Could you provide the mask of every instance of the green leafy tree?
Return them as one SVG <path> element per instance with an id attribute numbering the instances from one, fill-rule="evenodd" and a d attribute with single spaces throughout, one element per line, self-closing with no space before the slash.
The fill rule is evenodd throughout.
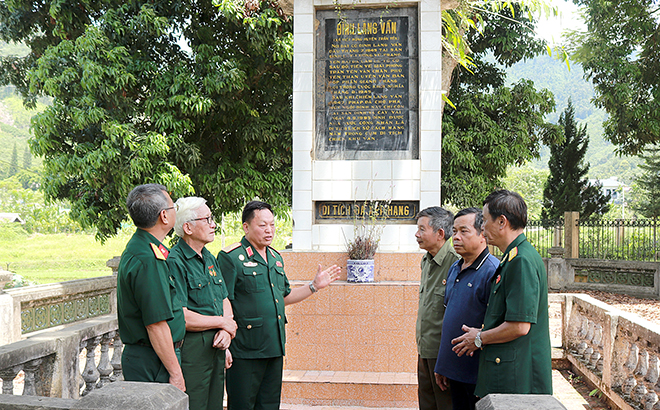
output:
<path id="1" fill-rule="evenodd" d="M 147 182 L 164 183 L 176 196 L 195 194 L 206 198 L 215 214 L 236 210 L 256 195 L 284 209 L 290 202 L 291 154 L 292 22 L 284 17 L 276 3 L 223 0 L 217 7 L 212 0 L 176 0 L 169 2 L 133 1 L 74 2 L 17 0 L 0 4 L 0 40 L 26 43 L 32 52 L 24 58 L 2 58 L 0 65 L 0 84 L 14 84 L 29 105 L 42 95 L 54 97 L 52 105 L 33 119 L 34 138 L 30 144 L 35 155 L 43 156 L 44 192 L 47 200 L 68 200 L 71 204 L 71 217 L 86 228 L 96 226 L 101 240 L 115 234 L 126 218 L 125 197 L 133 186 Z"/>
<path id="2" fill-rule="evenodd" d="M 617 146 L 622 153 L 637 154 L 648 144 L 660 142 L 660 48 L 660 31 L 658 27 L 658 2 L 654 0 L 634 0 L 615 2 L 603 0 L 574 0 L 575 4 L 583 7 L 583 14 L 587 24 L 587 32 L 573 32 L 569 39 L 572 58 L 581 63 L 584 68 L 586 77 L 594 83 L 596 95 L 593 101 L 597 107 L 605 109 L 609 115 L 604 124 L 606 138 Z"/>
<path id="3" fill-rule="evenodd" d="M 570 99 L 567 107 L 560 116 L 559 123 L 563 129 L 565 138 L 563 142 L 550 146 L 551 156 L 548 164 L 550 172 L 543 191 L 543 201 L 542 219 L 555 219 L 562 218 L 567 210 L 580 212 L 580 217 L 585 219 L 594 214 L 602 214 L 608 212 L 610 196 L 602 194 L 601 190 L 602 186 L 598 184 L 591 185 L 586 177 L 590 165 L 584 161 L 589 142 L 586 125 L 578 126 L 574 117 L 574 108 Z"/>
<path id="4" fill-rule="evenodd" d="M 442 201 L 460 207 L 477 205 L 496 187 L 501 186 L 509 165 L 520 165 L 533 158 L 538 158 L 541 143 L 553 144 L 561 138 L 558 128 L 544 121 L 545 115 L 553 111 L 555 106 L 553 95 L 547 90 L 536 90 L 532 82 L 523 79 L 509 87 L 505 86 L 506 72 L 496 64 L 509 66 L 545 50 L 543 43 L 535 39 L 533 31 L 528 27 L 534 23 L 516 7 L 514 15 L 503 9 L 506 18 L 494 16 L 485 20 L 485 29 L 481 32 L 472 32 L 467 34 L 472 49 L 475 66 L 472 73 L 461 66 L 455 69 L 449 97 L 456 105 L 445 104 L 442 127 Z"/>
<path id="5" fill-rule="evenodd" d="M 519 193 L 524 199 L 528 208 L 528 219 L 536 219 L 540 218 L 543 204 L 543 189 L 549 174 L 547 170 L 542 170 L 536 169 L 526 163 L 525 165 L 517 167 L 509 167 L 507 171 L 506 176 L 503 180 L 503 188 Z"/>
<path id="6" fill-rule="evenodd" d="M 14 144 L 12 154 L 10 162 L 7 177 L 11 177 L 17 174 L 18 170 L 18 160 L 17 147 L 15 142 Z"/>
<path id="7" fill-rule="evenodd" d="M 644 171 L 636 180 L 636 188 L 640 191 L 635 197 L 634 209 L 645 217 L 656 219 L 660 216 L 660 146 L 657 145 L 647 148 L 642 156 L 644 163 L 638 166 Z"/>

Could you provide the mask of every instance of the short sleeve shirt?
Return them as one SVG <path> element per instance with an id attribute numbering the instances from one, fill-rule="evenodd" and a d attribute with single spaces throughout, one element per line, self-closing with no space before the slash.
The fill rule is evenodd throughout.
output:
<path id="1" fill-rule="evenodd" d="M 240 243 L 234 244 L 218 253 L 218 261 L 227 289 L 238 328 L 231 350 L 233 357 L 243 359 L 259 359 L 279 357 L 285 355 L 285 343 L 286 339 L 285 328 L 286 321 L 284 299 L 291 291 L 290 285 L 284 270 L 283 259 L 277 251 L 270 247 L 266 248 L 267 260 L 264 260 L 244 236 Z"/>
<path id="2" fill-rule="evenodd" d="M 117 303 L 119 330 L 122 341 L 127 344 L 149 343 L 149 339 L 146 326 L 162 321 L 166 321 L 170 328 L 173 341 L 177 342 L 183 339 L 185 335 L 185 321 L 182 309 L 181 299 L 176 293 L 175 281 L 170 273 L 166 260 L 168 252 L 167 248 L 151 234 L 144 230 L 137 229 L 122 254 L 118 269 L 117 286 Z"/>
<path id="3" fill-rule="evenodd" d="M 488 252 L 486 247 L 473 263 L 462 270 L 463 258 L 454 263 L 449 270 L 445 295 L 445 311 L 442 328 L 441 343 L 435 367 L 435 372 L 456 381 L 476 385 L 479 361 L 479 350 L 475 351 L 473 356 L 464 355 L 460 357 L 451 349 L 455 346 L 450 341 L 464 334 L 462 328 L 464 324 L 470 327 L 481 328 L 490 294 L 491 280 L 499 264 L 499 260 Z"/>
<path id="4" fill-rule="evenodd" d="M 552 394 L 551 353 L 549 331 L 547 275 L 543 261 L 537 251 L 526 239 L 525 234 L 520 234 L 507 248 L 491 283 L 491 293 L 484 319 L 484 330 L 492 329 L 507 321 L 526 322 L 531 324 L 528 334 L 506 343 L 485 345 L 480 356 L 478 380 L 475 395 L 483 397 L 491 393 L 522 394 Z"/>
<path id="5" fill-rule="evenodd" d="M 419 305 L 416 326 L 416 338 L 418 353 L 423 359 L 436 359 L 440 345 L 444 310 L 444 297 L 448 271 L 452 264 L 459 259 L 453 248 L 451 241 L 447 240 L 443 246 L 433 258 L 428 251 L 421 260 L 421 275 L 419 291 Z"/>
<path id="6" fill-rule="evenodd" d="M 171 273 L 175 280 L 177 288 L 177 294 L 181 295 L 183 306 L 190 310 L 205 316 L 223 316 L 223 301 L 228 295 L 216 258 L 204 247 L 200 255 L 189 246 L 184 240 L 180 239 L 172 249 L 167 260 Z"/>

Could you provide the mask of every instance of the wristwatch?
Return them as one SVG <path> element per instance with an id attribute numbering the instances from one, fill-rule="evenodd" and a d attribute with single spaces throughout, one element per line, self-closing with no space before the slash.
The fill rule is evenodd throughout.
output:
<path id="1" fill-rule="evenodd" d="M 481 335 L 481 331 L 479 331 L 476 336 L 474 342 L 474 343 L 476 347 L 481 349 L 483 344 L 482 342 Z"/>
<path id="2" fill-rule="evenodd" d="M 310 282 L 309 284 L 309 288 L 312 293 L 316 293 L 317 291 L 317 290 L 313 284 L 313 282 Z"/>

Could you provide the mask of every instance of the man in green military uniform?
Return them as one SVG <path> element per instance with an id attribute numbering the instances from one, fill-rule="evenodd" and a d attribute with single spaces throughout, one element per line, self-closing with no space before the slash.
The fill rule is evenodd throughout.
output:
<path id="1" fill-rule="evenodd" d="M 417 231 L 415 236 L 420 248 L 427 251 L 421 261 L 421 276 L 419 290 L 419 305 L 416 326 L 416 338 L 418 354 L 418 397 L 420 410 L 448 410 L 452 409 L 451 394 L 449 389 L 443 391 L 436 382 L 434 370 L 441 341 L 442 328 L 444 312 L 444 296 L 448 271 L 452 264 L 460 258 L 449 240 L 453 233 L 453 214 L 441 207 L 429 207 L 419 212 L 417 216 Z"/>
<path id="2" fill-rule="evenodd" d="M 186 323 L 186 334 L 181 351 L 181 365 L 186 385 L 186 392 L 189 396 L 189 409 L 194 410 L 218 409 L 222 406 L 224 391 L 225 354 L 236 332 L 236 328 L 230 303 L 227 297 L 227 291 L 215 257 L 204 247 L 214 240 L 216 224 L 209 208 L 203 198 L 188 197 L 177 200 L 175 232 L 180 239 L 172 249 L 167 261 L 177 286 L 177 294 L 181 297 Z"/>
<path id="3" fill-rule="evenodd" d="M 185 321 L 180 300 L 176 294 L 174 280 L 170 274 L 166 260 L 169 252 L 162 242 L 175 223 L 175 207 L 164 186 L 156 184 L 146 184 L 134 188 L 129 194 L 127 200 L 128 211 L 137 228 L 122 254 L 118 270 L 117 289 L 117 305 L 120 336 L 125 346 L 121 358 L 124 380 L 135 381 L 170 383 L 185 392 L 185 384 L 180 365 L 180 349 L 185 333 Z"/>
<path id="4" fill-rule="evenodd" d="M 327 286 L 338 278 L 340 268 L 334 265 L 322 272 L 320 264 L 314 278 L 308 285 L 292 289 L 286 276 L 281 255 L 271 247 L 275 232 L 274 217 L 270 205 L 260 201 L 251 201 L 243 208 L 242 219 L 245 235 L 240 242 L 223 249 L 217 257 L 227 287 L 238 329 L 232 345 L 233 366 L 227 370 L 226 382 L 228 410 L 279 410 L 282 382 L 283 358 L 285 354 L 285 305 L 301 301 Z"/>
<path id="5" fill-rule="evenodd" d="M 504 190 L 492 192 L 485 200 L 483 209 L 484 232 L 489 244 L 496 246 L 504 253 L 492 282 L 489 302 L 485 315 L 483 329 L 464 327 L 465 333 L 451 342 L 455 344 L 454 350 L 458 355 L 469 354 L 478 348 L 484 349 L 480 356 L 478 377 L 475 394 L 481 398 L 491 393 L 536 394 L 552 394 L 551 356 L 549 331 L 547 277 L 542 258 L 526 238 L 523 232 L 527 221 L 527 206 L 519 194 Z"/>

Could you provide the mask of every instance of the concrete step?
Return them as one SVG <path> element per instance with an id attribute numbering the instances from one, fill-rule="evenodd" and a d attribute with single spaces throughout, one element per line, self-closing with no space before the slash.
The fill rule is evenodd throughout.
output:
<path id="1" fill-rule="evenodd" d="M 329 406 L 334 410 L 346 408 L 360 407 L 373 408 L 417 408 L 417 377 L 415 373 L 391 372 L 359 372 L 337 371 L 285 370 L 283 376 L 282 403 L 288 406 L 311 406 L 315 409 L 323 409 L 315 406 Z M 304 409 L 309 407 L 285 407 L 291 409 Z"/>
<path id="2" fill-rule="evenodd" d="M 379 410 L 386 409 L 409 410 L 418 409 L 417 402 L 417 386 L 416 375 L 412 373 L 388 373 L 312 371 L 297 371 L 285 370 L 282 397 L 281 410 Z M 582 410 L 590 408 L 588 403 L 561 374 L 558 370 L 553 370 L 553 384 L 554 396 L 569 410 Z"/>

